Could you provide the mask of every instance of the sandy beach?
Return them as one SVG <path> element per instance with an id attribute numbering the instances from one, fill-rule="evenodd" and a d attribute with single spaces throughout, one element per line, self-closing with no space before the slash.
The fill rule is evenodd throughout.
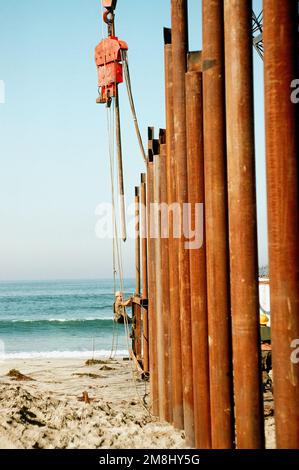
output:
<path id="1" fill-rule="evenodd" d="M 135 372 L 133 381 L 131 363 L 122 361 L 105 361 L 101 364 L 86 366 L 84 359 L 59 359 L 53 360 L 41 359 L 19 360 L 5 360 L 0 365 L 0 448 L 39 448 L 44 449 L 65 448 L 69 449 L 102 448 L 107 449 L 164 448 L 185 448 L 183 432 L 174 430 L 170 425 L 159 422 L 149 414 L 143 404 L 149 401 L 149 384 L 141 380 Z M 28 376 L 28 380 L 19 380 L 7 376 L 8 372 L 15 369 Z M 82 402 L 83 392 L 87 392 L 91 403 Z"/>
<path id="2" fill-rule="evenodd" d="M 170 425 L 160 422 L 150 414 L 143 405 L 147 405 L 149 400 L 149 384 L 141 380 L 136 372 L 132 372 L 132 363 L 118 360 L 102 361 L 98 364 L 87 366 L 84 359 L 57 359 L 53 360 L 39 359 L 22 360 L 8 360 L 0 364 L 0 448 L 5 449 L 31 448 L 52 449 L 57 448 L 76 449 L 95 448 L 112 449 L 141 449 L 146 448 L 175 449 L 186 448 L 183 432 L 173 429 Z M 272 393 L 265 394 L 265 404 L 269 414 L 266 418 L 266 439 L 268 448 L 275 448 Z M 28 380 L 18 380 L 7 375 L 10 370 L 17 370 L 26 376 Z M 83 392 L 87 392 L 90 403 L 83 401 Z"/>

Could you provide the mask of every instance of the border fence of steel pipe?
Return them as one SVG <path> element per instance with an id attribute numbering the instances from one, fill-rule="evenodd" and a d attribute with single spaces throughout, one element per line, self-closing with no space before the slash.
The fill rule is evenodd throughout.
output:
<path id="1" fill-rule="evenodd" d="M 240 0 L 202 0 L 203 38 L 203 52 L 189 52 L 188 47 L 188 25 L 187 0 L 171 0 L 172 29 L 164 29 L 166 133 L 160 132 L 159 141 L 154 139 L 153 128 L 149 128 L 149 159 L 147 165 L 147 193 L 146 224 L 147 230 L 146 263 L 142 255 L 142 271 L 147 270 L 145 281 L 148 287 L 142 294 L 148 297 L 148 333 L 149 359 L 143 345 L 144 362 L 150 367 L 152 413 L 185 431 L 188 445 L 203 448 L 263 448 L 265 444 L 262 382 L 255 169 L 253 87 L 252 2 Z M 266 141 L 271 307 L 271 330 L 273 349 L 274 410 L 277 448 L 299 448 L 299 366 L 294 349 L 299 341 L 299 135 L 298 106 L 292 93 L 292 83 L 299 71 L 298 3 L 281 0 L 264 0 L 264 30 L 263 34 L 265 67 Z M 183 226 L 178 239 L 174 234 L 175 220 L 170 204 L 178 203 L 182 216 L 184 205 L 191 204 L 191 218 L 188 222 L 188 235 L 194 225 L 195 204 L 204 204 L 202 245 L 191 251 L 186 248 L 187 235 Z M 164 239 L 161 229 L 160 213 L 153 218 L 151 208 L 153 202 L 168 205 L 169 238 Z M 158 225 L 159 235 L 153 239 L 153 223 Z M 145 187 L 141 185 L 141 201 L 145 198 Z"/>

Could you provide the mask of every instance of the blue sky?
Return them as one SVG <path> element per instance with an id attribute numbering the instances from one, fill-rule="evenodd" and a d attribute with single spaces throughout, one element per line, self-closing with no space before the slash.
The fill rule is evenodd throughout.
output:
<path id="1" fill-rule="evenodd" d="M 0 126 L 1 130 L 0 149 L 0 210 L 1 220 L 0 243 L 0 280 L 31 279 L 111 277 L 112 259 L 111 240 L 98 240 L 95 235 L 95 208 L 100 203 L 110 201 L 109 172 L 105 108 L 94 104 L 97 93 L 97 77 L 94 62 L 94 48 L 102 36 L 101 0 L 0 0 L 0 79 L 6 83 L 6 104 L 0 104 Z M 142 132 L 145 139 L 148 125 L 164 127 L 163 27 L 170 25 L 170 0 L 119 0 L 117 11 L 117 32 L 119 37 L 127 41 L 130 48 L 129 57 L 134 95 Z M 256 73 L 255 85 L 256 113 L 258 199 L 260 251 L 260 264 L 267 263 L 266 236 L 262 62 L 254 53 Z M 124 86 L 121 86 L 121 99 L 126 195 L 128 203 L 133 200 L 134 186 L 138 184 L 143 165 L 139 154 Z M 201 46 L 201 1 L 190 0 L 190 48 L 197 51 Z M 134 273 L 134 242 L 129 240 L 124 248 L 125 274 L 131 277 Z M 253 5 L 258 13 L 261 9 L 261 0 L 256 0 Z"/>

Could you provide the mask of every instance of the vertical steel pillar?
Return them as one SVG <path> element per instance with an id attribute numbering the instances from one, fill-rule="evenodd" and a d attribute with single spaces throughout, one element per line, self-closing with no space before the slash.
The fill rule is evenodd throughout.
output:
<path id="1" fill-rule="evenodd" d="M 224 56 L 224 27 L 223 0 L 202 0 L 203 22 L 203 94 L 204 130 L 205 194 L 206 249 L 207 265 L 207 286 L 209 330 L 210 393 L 212 448 L 217 449 L 228 449 L 233 448 L 234 436 L 232 367 L 231 332 L 229 272 L 228 215 L 227 182 L 225 95 Z"/>
<path id="2" fill-rule="evenodd" d="M 186 108 L 185 75 L 187 68 L 188 34 L 188 25 L 187 0 L 171 0 L 172 36 L 172 54 L 174 67 L 173 68 L 173 82 L 175 85 L 175 92 L 173 96 L 174 122 L 174 134 L 175 176 L 177 183 L 177 201 L 180 205 L 181 213 L 181 235 L 179 241 L 179 273 L 180 281 L 179 286 L 180 298 L 179 305 L 180 309 L 181 329 L 182 371 L 183 389 L 184 427 L 188 446 L 194 444 L 194 410 L 192 365 L 191 318 L 190 283 L 190 275 L 189 252 L 185 245 L 186 239 L 183 232 L 184 220 L 183 214 L 184 204 L 188 202 L 187 154 L 186 137 Z"/>
<path id="3" fill-rule="evenodd" d="M 191 206 L 190 217 L 190 229 L 195 232 L 194 240 L 190 243 L 190 275 L 191 297 L 192 331 L 193 372 L 194 390 L 194 408 L 195 444 L 197 448 L 206 449 L 211 447 L 210 399 L 209 382 L 209 359 L 208 336 L 207 295 L 206 258 L 204 235 L 204 227 L 203 209 L 205 196 L 204 175 L 202 91 L 202 74 L 197 72 L 187 72 L 186 77 L 187 136 L 188 180 L 188 199 Z"/>
<path id="4" fill-rule="evenodd" d="M 135 186 L 135 262 L 136 284 L 136 295 L 140 297 L 141 293 L 141 263 L 140 240 L 140 188 Z M 138 360 L 142 359 L 141 358 L 141 309 L 139 305 L 135 305 L 134 311 L 135 319 L 135 336 L 134 340 L 135 346 L 135 354 Z"/>
<path id="5" fill-rule="evenodd" d="M 260 448 L 264 446 L 262 390 L 261 385 L 260 354 L 258 275 L 256 210 L 254 144 L 252 37 L 251 28 L 252 2 L 241 0 L 224 0 L 225 36 L 226 72 L 227 142 L 228 174 L 229 216 L 230 263 L 231 275 L 231 297 L 233 336 L 234 377 L 237 448 Z"/>
<path id="6" fill-rule="evenodd" d="M 297 68 L 298 46 L 297 42 L 298 26 L 298 2 L 279 0 L 264 0 L 264 35 L 266 136 L 268 208 L 271 308 L 271 329 L 274 393 L 276 436 L 277 448 L 299 448 L 299 366 L 294 349 L 299 346 L 299 221 L 299 178 L 298 139 L 299 133 L 298 108 L 299 104 L 291 100 L 291 93 L 296 89 L 291 87 L 293 80 L 298 79 Z"/>
<path id="7" fill-rule="evenodd" d="M 171 360 L 170 355 L 171 349 L 170 326 L 170 302 L 169 279 L 169 258 L 168 235 L 167 231 L 168 223 L 168 212 L 163 209 L 167 207 L 167 165 L 166 156 L 167 158 L 166 138 L 165 134 L 161 137 L 160 144 L 160 183 L 161 223 L 161 238 L 160 242 L 161 256 L 161 275 L 162 305 L 163 338 L 164 352 L 164 384 L 165 392 L 163 410 L 165 421 L 172 422 L 172 391 L 171 368 Z"/>
<path id="8" fill-rule="evenodd" d="M 172 375 L 171 379 L 172 385 L 172 421 L 174 426 L 179 429 L 183 429 L 184 424 L 183 411 L 182 369 L 181 350 L 181 331 L 179 305 L 179 277 L 178 254 L 178 240 L 174 238 L 173 225 L 175 220 L 173 212 L 171 209 L 176 202 L 176 185 L 175 170 L 174 147 L 174 126 L 173 103 L 173 92 L 174 94 L 171 34 L 171 30 L 164 28 L 164 35 L 165 82 L 166 112 L 166 143 L 167 151 L 166 162 L 167 184 L 167 198 L 169 206 L 169 291 L 171 350 L 171 365 Z"/>
<path id="9" fill-rule="evenodd" d="M 153 159 L 154 153 L 153 148 L 156 142 L 153 138 L 153 129 L 149 127 L 149 147 L 147 171 L 147 203 L 148 225 L 148 275 L 149 297 L 149 327 L 150 345 L 149 349 L 150 355 L 150 386 L 151 396 L 152 412 L 155 416 L 159 416 L 159 402 L 158 385 L 157 362 L 157 340 L 156 317 L 156 310 L 155 306 L 156 300 L 155 260 L 155 241 L 153 237 L 151 237 L 152 224 L 151 215 L 151 205 L 154 201 L 154 168 Z"/>
<path id="10" fill-rule="evenodd" d="M 122 238 L 125 243 L 127 237 L 126 230 L 126 217 L 125 206 L 124 183 L 123 170 L 122 151 L 121 130 L 120 117 L 119 96 L 118 87 L 116 87 L 115 104 L 115 115 L 116 135 L 117 153 L 118 169 L 119 191 L 120 214 L 121 216 L 121 228 Z"/>
<path id="11" fill-rule="evenodd" d="M 146 174 L 142 174 L 141 177 L 140 195 L 141 209 L 141 234 L 142 256 L 142 297 L 143 301 L 148 300 L 148 264 L 147 241 L 147 201 Z M 142 308 L 142 342 L 143 364 L 143 369 L 146 375 L 149 373 L 149 336 L 148 313 L 148 308 Z"/>
<path id="12" fill-rule="evenodd" d="M 165 420 L 165 399 L 166 395 L 165 372 L 164 347 L 164 327 L 162 315 L 162 277 L 161 254 L 160 221 L 159 211 L 158 209 L 160 202 L 160 188 L 161 184 L 160 171 L 160 148 L 159 153 L 155 153 L 154 158 L 154 204 L 151 211 L 151 225 L 152 223 L 151 237 L 154 237 L 155 251 L 155 280 L 156 284 L 155 291 L 156 333 L 155 337 L 157 352 L 157 370 L 158 384 L 159 406 L 159 415 L 160 419 Z"/>

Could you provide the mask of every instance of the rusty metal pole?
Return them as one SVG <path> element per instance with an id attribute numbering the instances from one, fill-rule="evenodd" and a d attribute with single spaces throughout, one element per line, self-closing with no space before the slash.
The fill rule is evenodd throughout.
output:
<path id="1" fill-rule="evenodd" d="M 120 215 L 121 229 L 122 239 L 125 243 L 127 237 L 126 226 L 126 214 L 125 203 L 124 180 L 123 165 L 122 150 L 121 127 L 120 109 L 119 100 L 119 92 L 118 85 L 116 85 L 115 98 L 115 117 L 116 145 L 118 168 L 118 177 L 119 193 Z M 115 7 L 112 8 L 106 7 L 105 8 L 112 13 L 112 18 L 107 22 L 108 26 L 108 36 L 115 36 L 115 18 L 114 11 Z"/>
<path id="2" fill-rule="evenodd" d="M 197 72 L 187 72 L 186 77 L 187 137 L 188 177 L 188 199 L 191 206 L 190 215 L 191 230 L 195 233 L 194 239 L 190 244 L 190 277 L 191 297 L 192 331 L 193 372 L 194 388 L 194 408 L 195 444 L 197 448 L 206 449 L 211 448 L 210 396 L 209 383 L 209 358 L 208 335 L 207 290 L 206 265 L 206 251 L 204 237 L 204 203 L 205 197 L 204 170 L 203 135 L 202 83 L 202 74 Z"/>
<path id="3" fill-rule="evenodd" d="M 178 255 L 178 240 L 174 238 L 173 229 L 174 215 L 171 209 L 169 211 L 169 297 L 171 334 L 171 365 L 172 375 L 171 379 L 172 385 L 172 421 L 174 426 L 179 429 L 183 429 L 184 424 L 183 411 L 182 369 L 181 352 L 181 330 L 179 310 L 179 278 Z M 167 150 L 166 161 L 167 183 L 167 195 L 169 210 L 176 202 L 176 184 L 175 171 L 174 148 L 174 131 L 173 98 L 174 89 L 173 80 L 172 50 L 171 39 L 171 30 L 164 28 L 164 35 L 165 82 L 166 112 L 166 144 Z"/>
<path id="4" fill-rule="evenodd" d="M 136 283 L 136 296 L 140 297 L 141 293 L 141 262 L 140 239 L 140 188 L 135 186 L 135 261 Z M 135 336 L 134 340 L 135 346 L 135 354 L 137 359 L 140 360 L 141 358 L 141 310 L 140 305 L 135 305 L 134 313 L 135 315 Z"/>
<path id="5" fill-rule="evenodd" d="M 161 253 L 160 215 L 159 213 L 161 180 L 160 173 L 160 163 L 161 159 L 160 154 L 160 147 L 159 150 L 159 154 L 154 154 L 154 204 L 151 211 L 151 222 L 152 226 L 151 233 L 151 237 L 154 237 L 155 249 L 155 280 L 156 284 L 155 293 L 156 329 L 156 334 L 155 338 L 157 351 L 157 367 L 158 385 L 159 407 L 159 416 L 161 420 L 166 420 L 166 415 L 165 411 L 166 407 L 166 385 L 165 377 L 166 371 L 164 345 L 164 324 L 162 314 L 162 276 Z"/>
<path id="6" fill-rule="evenodd" d="M 252 38 L 251 28 L 252 2 L 241 0 L 224 0 L 226 72 L 227 142 L 228 176 L 230 260 L 231 278 L 231 297 L 234 370 L 234 380 L 237 448 L 263 448 L 264 444 L 262 386 L 260 363 L 259 301 L 258 282 L 257 232 L 256 211 L 254 136 Z"/>
<path id="7" fill-rule="evenodd" d="M 155 241 L 153 237 L 151 237 L 152 224 L 151 217 L 151 205 L 154 201 L 154 166 L 153 161 L 154 153 L 153 148 L 156 142 L 153 138 L 153 129 L 149 127 L 149 147 L 147 171 L 147 206 L 148 228 L 148 282 L 149 304 L 149 333 L 150 341 L 149 345 L 150 375 L 150 390 L 151 396 L 152 412 L 155 416 L 159 416 L 158 374 L 157 376 L 157 353 L 156 308 L 155 310 L 156 294 L 155 267 Z"/>
<path id="8" fill-rule="evenodd" d="M 147 201 L 146 174 L 142 174 L 141 177 L 140 195 L 141 209 L 141 234 L 142 256 L 142 297 L 143 301 L 148 301 L 148 264 L 147 241 Z M 149 336 L 148 313 L 148 307 L 143 307 L 142 312 L 142 342 L 143 364 L 143 369 L 146 375 L 149 373 Z"/>
<path id="9" fill-rule="evenodd" d="M 160 192 L 161 214 L 161 239 L 160 243 L 161 257 L 161 270 L 162 310 L 164 356 L 164 387 L 165 391 L 164 402 L 164 419 L 170 423 L 172 420 L 172 387 L 171 354 L 171 345 L 170 302 L 169 279 L 169 261 L 168 230 L 167 183 L 167 149 L 164 137 L 160 142 Z"/>
<path id="10" fill-rule="evenodd" d="M 174 122 L 174 133 L 175 143 L 174 147 L 175 163 L 175 176 L 177 183 L 177 201 L 180 205 L 181 213 L 181 233 L 179 241 L 179 298 L 181 330 L 182 369 L 183 391 L 184 425 L 186 436 L 187 444 L 191 446 L 194 444 L 194 409 L 193 386 L 191 330 L 192 332 L 191 315 L 189 251 L 185 245 L 187 240 L 184 235 L 184 227 L 186 233 L 186 221 L 183 216 L 184 204 L 188 203 L 187 153 L 186 136 L 186 108 L 185 75 L 187 68 L 188 34 L 188 23 L 187 0 L 171 0 L 172 36 L 172 55 L 174 67 L 173 68 L 173 82 L 175 86 L 175 92 L 173 96 Z"/>
<path id="11" fill-rule="evenodd" d="M 291 100 L 291 85 L 294 79 L 298 79 L 297 70 L 297 25 L 298 6 L 297 2 L 281 0 L 264 0 L 264 35 L 266 134 L 268 208 L 270 276 L 271 328 L 276 441 L 277 448 L 299 448 L 299 365 L 291 357 L 299 337 L 299 181 L 298 138 L 299 134 L 298 105 Z"/>
<path id="12" fill-rule="evenodd" d="M 230 286 L 228 228 L 227 171 L 226 144 L 225 90 L 224 61 L 224 29 L 223 0 L 202 0 L 203 32 L 203 100 L 204 122 L 204 154 L 205 176 L 205 204 L 207 283 L 208 314 L 209 326 L 209 350 L 211 425 L 212 447 L 216 449 L 233 449 L 234 437 L 232 363 L 230 302 Z"/>
<path id="13" fill-rule="evenodd" d="M 125 243 L 127 237 L 126 228 L 126 216 L 125 205 L 124 182 L 123 169 L 122 152 L 121 129 L 120 117 L 119 96 L 118 87 L 116 87 L 115 106 L 115 117 L 116 135 L 117 157 L 118 166 L 119 194 L 120 213 L 121 219 L 121 228 L 122 238 Z"/>

